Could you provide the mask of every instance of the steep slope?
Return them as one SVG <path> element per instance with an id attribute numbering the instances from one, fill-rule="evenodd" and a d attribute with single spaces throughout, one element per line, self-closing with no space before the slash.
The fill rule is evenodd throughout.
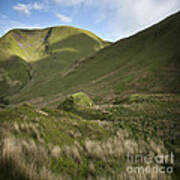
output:
<path id="1" fill-rule="evenodd" d="M 23 86 L 31 79 L 26 75 L 30 73 L 35 84 L 42 82 L 51 81 L 55 78 L 63 76 L 63 73 L 67 71 L 68 67 L 72 65 L 76 61 L 83 57 L 88 56 L 100 49 L 109 44 L 108 42 L 105 42 L 95 35 L 87 31 L 71 27 L 61 26 L 63 27 L 53 27 L 41 30 L 28 30 L 16 29 L 9 32 L 3 37 L 0 40 L 0 54 L 1 72 L 3 71 L 9 77 L 11 73 L 14 77 L 10 80 L 15 82 L 19 81 L 20 85 L 16 88 L 15 87 L 16 91 L 10 90 L 12 93 L 10 94 L 7 91 L 5 95 L 10 95 L 18 90 L 22 89 Z M 1 75 L 0 83 L 2 84 L 1 91 L 4 92 L 7 87 L 9 83 L 7 78 L 3 78 L 5 75 Z M 17 59 L 21 59 L 21 64 L 24 60 L 23 64 L 27 64 L 24 68 L 21 65 L 22 72 L 21 76 L 24 80 L 19 79 L 20 71 L 16 69 L 21 68 L 16 64 Z M 6 64 L 10 62 L 14 68 L 5 69 L 2 64 Z M 47 77 L 50 78 L 48 81 Z M 28 68 L 26 66 L 30 66 Z M 14 71 L 13 73 L 10 71 Z M 11 88 L 14 89 L 14 87 Z"/>
<path id="2" fill-rule="evenodd" d="M 16 55 L 28 62 L 34 61 L 40 58 L 43 54 L 44 48 L 44 44 L 43 46 L 44 39 L 48 31 L 47 29 L 43 30 L 31 30 L 16 29 L 9 31 L 7 34 L 0 39 L 0 43 L 1 51 L 0 49 L 1 54 L 8 56 Z M 2 57 L 0 60 L 2 61 Z"/>
<path id="3" fill-rule="evenodd" d="M 69 88 L 69 84 L 73 87 L 80 87 L 81 89 L 85 89 L 93 95 L 98 95 L 102 97 L 106 95 L 113 99 L 113 95 L 123 95 L 135 92 L 143 93 L 147 92 L 160 93 L 180 93 L 180 34 L 179 36 L 180 28 L 180 13 L 177 13 L 158 24 L 129 38 L 124 39 L 100 51 L 93 57 L 89 58 L 73 67 L 63 82 L 66 90 Z"/>

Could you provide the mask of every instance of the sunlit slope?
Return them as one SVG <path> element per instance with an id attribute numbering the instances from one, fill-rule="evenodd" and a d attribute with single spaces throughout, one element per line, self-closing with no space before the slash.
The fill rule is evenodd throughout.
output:
<path id="1" fill-rule="evenodd" d="M 80 49 L 81 50 L 79 46 L 77 46 L 76 37 L 81 36 L 79 37 L 83 36 L 87 42 L 87 47 L 82 50 L 89 49 L 88 52 L 91 50 L 98 50 L 103 47 L 106 43 L 101 39 L 92 33 L 85 30 L 82 30 L 77 28 L 65 26 L 61 26 L 59 27 L 52 27 L 40 30 L 40 29 L 31 30 L 21 29 L 15 29 L 10 31 L 4 36 L 0 39 L 0 50 L 1 54 L 6 55 L 4 56 L 16 55 L 22 58 L 26 61 L 29 62 L 33 62 L 39 60 L 44 57 L 47 57 L 50 53 L 65 52 L 69 51 L 78 53 Z M 77 43 L 79 44 L 82 42 L 80 41 Z M 67 42 L 71 41 L 71 43 Z M 87 51 L 83 52 L 86 53 Z"/>
<path id="2" fill-rule="evenodd" d="M 49 30 L 29 30 L 16 29 L 9 31 L 7 34 L 0 39 L 0 50 L 1 54 L 8 56 L 16 55 L 28 62 L 36 60 L 43 56 L 44 48 L 43 41 L 44 43 L 44 38 L 46 35 L 48 31 Z M 1 61 L 2 59 L 2 58 L 0 59 Z"/>
<path id="3" fill-rule="evenodd" d="M 28 65 L 31 70 L 21 67 L 21 71 L 25 73 L 20 75 L 24 78 L 27 73 L 32 75 L 32 79 L 34 83 L 47 82 L 49 77 L 52 82 L 54 78 L 61 77 L 74 62 L 84 57 L 92 54 L 98 50 L 109 44 L 110 43 L 105 42 L 95 35 L 87 31 L 71 27 L 63 26 L 61 27 L 53 27 L 41 30 L 26 30 L 16 29 L 9 32 L 3 37 L 0 40 L 0 62 L 4 62 L 0 64 L 1 71 L 3 71 L 6 75 L 11 74 L 11 70 L 14 71 L 14 81 L 18 81 L 20 79 L 15 77 L 19 75 L 19 70 L 15 65 L 13 69 L 9 68 L 4 68 L 3 65 L 11 59 L 11 63 L 14 64 L 18 58 L 25 62 L 23 63 Z M 8 83 L 6 77 L 5 79 L 1 72 L 1 76 L 0 82 L 2 85 L 0 90 L 4 93 Z M 23 86 L 16 88 L 20 90 L 27 83 L 29 79 L 26 79 L 26 83 L 19 82 L 24 85 Z M 40 88 L 44 87 L 39 86 Z"/>

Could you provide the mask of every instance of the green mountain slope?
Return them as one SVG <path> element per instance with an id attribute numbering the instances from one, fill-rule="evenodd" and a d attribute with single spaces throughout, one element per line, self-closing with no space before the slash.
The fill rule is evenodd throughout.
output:
<path id="1" fill-rule="evenodd" d="M 32 83 L 18 95 L 12 98 L 14 102 L 18 102 L 26 100 L 30 100 L 35 104 L 40 104 L 44 102 L 53 103 L 58 102 L 66 95 L 83 90 L 100 100 L 107 102 L 132 93 L 179 93 L 180 87 L 180 70 L 179 72 L 180 63 L 179 59 L 180 55 L 179 47 L 180 43 L 179 33 L 180 29 L 180 12 L 166 19 L 162 22 L 154 26 L 131 37 L 119 41 L 105 48 L 90 56 L 89 58 L 81 59 L 76 52 L 68 53 L 65 50 L 63 53 L 52 55 L 50 56 L 52 61 L 49 61 L 49 58 L 34 63 L 36 75 Z M 57 55 L 61 59 L 67 55 L 70 62 L 57 59 Z M 73 36 L 73 43 L 78 43 L 80 37 Z M 63 41 L 64 47 L 72 42 L 67 39 Z M 52 51 L 56 51 L 56 44 Z M 59 43 L 58 47 L 62 47 Z M 56 73 L 60 70 L 59 74 Z M 37 99 L 39 96 L 39 102 Z M 38 101 L 34 101 L 35 98 Z M 89 53 L 86 52 L 84 55 Z"/>
<path id="2" fill-rule="evenodd" d="M 18 58 L 25 61 L 23 64 L 28 64 L 31 71 L 26 67 L 21 67 L 21 77 L 23 77 L 22 82 L 18 82 L 22 85 L 20 85 L 14 90 L 9 90 L 12 92 L 17 92 L 18 89 L 22 89 L 23 86 L 30 80 L 27 74 L 31 74 L 33 79 L 34 83 L 39 83 L 51 81 L 56 78 L 63 76 L 63 73 L 67 71 L 68 67 L 72 65 L 76 61 L 83 57 L 88 56 L 100 49 L 109 44 L 108 42 L 105 42 L 95 35 L 87 31 L 71 27 L 61 26 L 63 27 L 55 27 L 49 28 L 42 30 L 24 30 L 16 29 L 9 32 L 3 37 L 0 40 L 0 55 L 1 70 L 7 75 L 6 79 L 2 74 L 0 82 L 2 85 L 2 93 L 8 87 L 10 89 L 14 89 L 14 86 L 11 88 L 7 85 L 11 84 L 8 82 L 11 81 L 13 85 L 17 81 L 22 81 L 19 79 L 20 73 L 19 67 L 16 62 Z M 17 72 L 11 68 L 8 69 L 2 65 L 9 61 L 15 69 L 17 67 Z M 7 92 L 2 95 L 8 95 L 8 92 Z M 14 74 L 12 79 L 11 74 Z M 7 79 L 11 79 L 8 81 Z"/>
<path id="3" fill-rule="evenodd" d="M 93 95 L 98 95 L 101 97 L 106 97 L 113 98 L 113 95 L 123 95 L 136 92 L 143 93 L 180 93 L 180 34 L 179 36 L 180 28 L 180 13 L 177 13 L 158 24 L 129 38 L 123 39 L 108 47 L 100 51 L 93 57 L 87 59 L 78 65 L 75 70 L 72 66 L 72 71 L 67 76 L 63 82 L 67 90 L 69 83 L 73 87 L 79 86 Z"/>

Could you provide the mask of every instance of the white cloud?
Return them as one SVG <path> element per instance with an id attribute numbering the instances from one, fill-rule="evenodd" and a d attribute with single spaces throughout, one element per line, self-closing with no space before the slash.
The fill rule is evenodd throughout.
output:
<path id="1" fill-rule="evenodd" d="M 36 2 L 32 4 L 28 3 L 30 4 L 22 4 L 20 3 L 14 6 L 13 9 L 28 16 L 31 14 L 31 10 L 39 10 L 43 9 L 43 5 Z"/>
<path id="2" fill-rule="evenodd" d="M 111 15 L 111 20 L 109 20 L 109 25 L 107 26 L 112 27 L 110 31 L 114 34 L 114 38 L 117 39 L 122 38 L 122 37 L 131 35 L 131 34 L 141 30 L 154 24 L 180 9 L 180 1 L 178 0 L 165 0 L 167 1 L 161 0 L 127 0 L 123 1 L 117 0 L 111 0 L 111 7 L 113 11 Z M 102 1 L 106 1 L 108 4 L 107 0 L 100 0 Z"/>
<path id="3" fill-rule="evenodd" d="M 67 6 L 71 6 L 78 5 L 82 3 L 86 3 L 90 0 L 53 0 L 55 3 L 60 5 Z"/>
<path id="4" fill-rule="evenodd" d="M 17 5 L 13 7 L 13 9 L 28 16 L 30 15 L 30 9 L 31 9 L 29 5 L 21 4 L 17 4 Z"/>
<path id="5" fill-rule="evenodd" d="M 72 8 L 71 15 L 75 19 L 75 17 L 80 17 L 82 11 L 85 14 L 86 11 L 92 14 L 87 14 L 87 16 L 91 16 L 93 26 L 100 25 L 103 32 L 101 35 L 108 39 L 115 40 L 128 36 L 149 26 L 158 22 L 166 17 L 171 14 L 179 10 L 180 10 L 180 0 L 42 0 L 43 4 L 40 4 L 36 2 L 31 4 L 19 4 L 14 7 L 15 10 L 25 14 L 29 16 L 32 10 L 49 10 L 58 12 L 58 8 L 62 9 L 63 8 Z M 72 22 L 72 19 L 62 14 L 58 13 L 57 12 L 56 16 L 61 22 L 68 23 Z M 81 23 L 84 23 L 84 19 Z M 81 21 L 81 19 L 78 20 Z"/>
<path id="6" fill-rule="evenodd" d="M 43 9 L 43 5 L 36 2 L 32 5 L 32 9 L 36 10 L 40 10 Z"/>
<path id="7" fill-rule="evenodd" d="M 82 4 L 95 9 L 96 12 L 91 12 L 98 15 L 95 18 L 95 23 L 104 22 L 106 30 L 106 34 L 113 39 L 118 39 L 127 36 L 131 35 L 131 34 L 141 30 L 154 24 L 180 9 L 180 0 L 52 0 L 58 2 L 61 6 L 62 4 L 67 5 L 75 6 L 81 4 Z"/>
<path id="8" fill-rule="evenodd" d="M 117 15 L 118 16 L 123 15 L 135 21 L 140 25 L 148 25 L 168 15 L 168 13 L 172 13 L 172 11 L 178 8 L 178 0 L 165 0 L 167 1 L 161 0 L 127 0 L 120 3 L 121 2 L 117 0 L 113 0 L 117 2 L 117 7 L 121 8 L 121 11 L 120 9 L 116 11 Z M 123 9 L 123 13 L 122 11 Z"/>
<path id="9" fill-rule="evenodd" d="M 56 16 L 61 22 L 66 23 L 71 23 L 72 21 L 72 19 L 71 18 L 59 13 L 57 13 Z"/>
<path id="10" fill-rule="evenodd" d="M 118 39 L 132 34 L 156 23 L 173 13 L 180 9 L 180 0 L 43 0 L 46 1 L 56 3 L 56 5 L 61 7 L 64 6 L 68 6 L 80 8 L 82 4 L 85 8 L 91 8 L 92 12 L 91 16 L 93 16 L 95 24 L 100 23 L 104 23 L 106 31 L 106 34 L 110 34 L 113 39 Z M 81 9 L 78 10 L 81 12 Z"/>

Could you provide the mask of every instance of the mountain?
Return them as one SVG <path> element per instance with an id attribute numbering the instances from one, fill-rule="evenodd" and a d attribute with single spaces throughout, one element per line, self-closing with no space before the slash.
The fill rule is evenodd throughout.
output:
<path id="1" fill-rule="evenodd" d="M 15 180 L 26 180 L 93 179 L 115 179 L 119 180 L 136 179 L 142 180 L 147 179 L 180 180 L 180 145 L 179 141 L 180 131 L 180 50 L 180 11 L 155 25 L 130 37 L 118 41 L 114 43 L 106 42 L 89 32 L 71 27 L 54 27 L 41 30 L 12 30 L 0 39 L 0 109 L 0 179 Z"/>
<path id="2" fill-rule="evenodd" d="M 56 104 L 55 101 L 59 102 L 66 95 L 83 90 L 103 102 L 113 101 L 117 99 L 132 93 L 179 93 L 180 80 L 179 61 L 180 53 L 179 48 L 180 40 L 179 36 L 180 26 L 179 22 L 180 16 L 179 12 L 156 25 L 133 36 L 119 41 L 102 49 L 94 54 L 92 53 L 96 51 L 88 47 L 87 50 L 81 49 L 87 46 L 86 41 L 82 43 L 78 51 L 85 54 L 77 55 L 74 51 L 72 54 L 67 51 L 63 51 L 63 53 L 55 53 L 56 51 L 54 47 L 51 54 L 48 58 L 32 63 L 32 69 L 33 73 L 32 80 L 26 88 L 25 88 L 18 94 L 12 98 L 12 102 L 18 102 L 30 99 L 33 104 L 43 104 L 48 101 L 48 103 Z M 78 34 L 77 38 L 71 36 L 70 41 L 62 42 L 63 46 L 65 47 L 72 43 L 79 43 L 80 39 L 82 42 L 84 37 L 80 38 Z M 97 39 L 92 41 L 97 45 Z M 102 47 L 101 43 L 98 48 Z M 94 46 L 89 43 L 89 46 Z M 77 48 L 76 45 L 72 44 Z"/>
<path id="3" fill-rule="evenodd" d="M 77 62 L 77 66 L 73 66 L 63 82 L 66 90 L 72 91 L 72 87 L 78 87 L 75 89 L 83 89 L 87 92 L 93 95 L 97 95 L 105 100 L 112 99 L 117 96 L 117 97 L 135 93 L 180 93 L 180 52 L 179 48 L 180 44 L 180 13 L 177 13 L 156 25 L 133 36 L 119 41 L 106 48 L 101 50 L 92 57 L 88 58 L 81 63 Z M 63 91 L 63 86 L 60 90 Z M 68 87 L 70 83 L 71 87 Z"/>
<path id="4" fill-rule="evenodd" d="M 53 27 L 41 30 L 28 30 L 18 29 L 12 30 L 0 39 L 0 47 L 1 81 L 1 94 L 5 96 L 6 95 L 11 95 L 16 93 L 26 85 L 30 80 L 37 81 L 36 83 L 51 81 L 55 78 L 63 76 L 63 73 L 67 71 L 68 67 L 72 65 L 73 63 L 86 56 L 88 56 L 109 44 L 90 32 L 72 27 L 61 26 L 63 27 Z M 5 91 L 6 88 L 9 91 Z M 49 77 L 50 79 L 46 78 Z"/>

